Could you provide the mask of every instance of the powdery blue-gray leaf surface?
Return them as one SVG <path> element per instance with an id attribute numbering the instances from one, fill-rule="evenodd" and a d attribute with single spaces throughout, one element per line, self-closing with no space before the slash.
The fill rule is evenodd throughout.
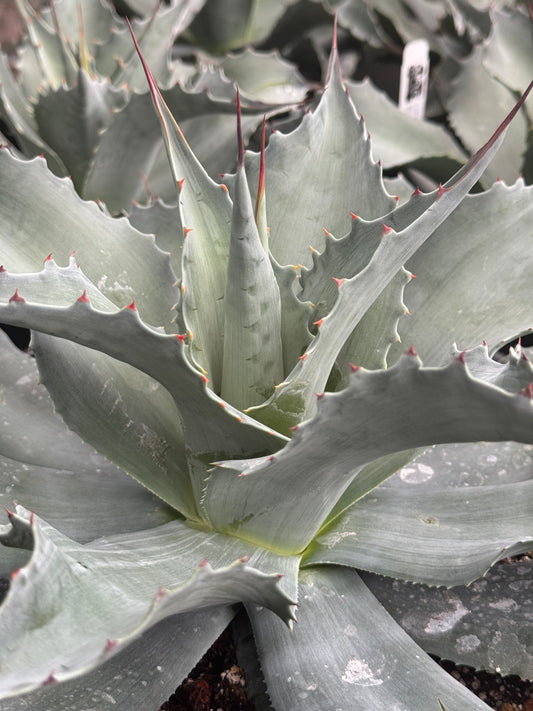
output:
<path id="1" fill-rule="evenodd" d="M 31 693 L 2 700 L 2 711 L 26 711 L 33 708 L 42 711 L 87 711 L 89 703 L 91 709 L 121 711 L 129 711 L 133 708 L 150 708 L 166 701 L 200 658 L 229 624 L 234 614 L 234 607 L 216 607 L 172 617 L 157 624 L 107 662 L 82 677 L 49 686 Z"/>
<path id="2" fill-rule="evenodd" d="M 501 558 L 527 552 L 533 547 L 533 524 L 530 517 L 533 504 L 533 480 L 497 487 L 485 486 L 464 490 L 456 488 L 425 492 L 418 486 L 416 498 L 411 491 L 382 486 L 368 494 L 317 536 L 305 560 L 306 564 L 337 563 L 375 572 L 395 578 L 445 586 L 468 584 L 484 574 L 488 568 Z"/>
<path id="3" fill-rule="evenodd" d="M 56 681 L 67 680 L 88 672 L 111 657 L 161 620 L 169 616 L 216 605 L 225 605 L 247 599 L 271 608 L 287 622 L 293 617 L 291 599 L 279 587 L 280 578 L 275 574 L 267 574 L 246 565 L 246 558 L 235 560 L 237 556 L 253 552 L 253 548 L 236 539 L 232 545 L 218 534 L 194 530 L 178 520 L 150 530 L 100 539 L 84 546 L 76 543 L 18 506 L 16 514 L 10 514 L 10 523 L 2 528 L 0 534 L 3 545 L 33 549 L 30 563 L 13 574 L 9 591 L 2 607 L 2 637 L 13 641 L 0 650 L 1 685 L 0 696 L 25 693 Z M 68 623 L 74 616 L 77 622 L 75 626 Z M 214 568 L 204 558 L 209 556 Z M 80 634 L 84 641 L 80 647 Z"/>
<path id="4" fill-rule="evenodd" d="M 204 456 L 209 463 L 220 452 L 243 453 L 253 451 L 260 453 L 277 449 L 286 441 L 282 436 L 265 427 L 219 398 L 206 387 L 206 378 L 191 365 L 184 339 L 161 332 L 143 323 L 134 307 L 108 311 L 114 308 L 75 267 L 60 269 L 50 264 L 40 274 L 12 275 L 4 270 L 0 283 L 1 300 L 4 304 L 1 318 L 6 323 L 16 323 L 73 341 L 111 356 L 116 369 L 118 360 L 144 373 L 163 385 L 173 397 L 181 416 L 181 420 L 193 455 L 199 457 Z M 44 302 L 55 296 L 57 301 L 72 304 L 63 308 L 9 299 L 17 282 L 25 285 L 20 287 L 38 299 L 37 293 L 43 293 L 48 276 L 53 276 L 48 281 L 49 290 Z M 104 303 L 107 312 L 93 308 L 86 293 L 72 303 L 68 288 L 76 289 L 76 283 L 87 287 L 86 292 L 95 298 L 95 303 Z M 172 414 L 165 410 L 160 413 L 166 419 Z M 210 420 L 210 428 L 203 427 L 204 419 Z M 165 445 L 160 454 L 165 455 L 168 449 Z M 142 420 L 135 424 L 142 428 Z M 181 480 L 182 487 L 188 484 Z"/>
<path id="5" fill-rule="evenodd" d="M 153 237 L 142 235 L 124 219 L 114 220 L 104 215 L 94 203 L 82 201 L 74 191 L 71 181 L 54 177 L 46 168 L 45 160 L 38 158 L 33 161 L 18 160 L 5 149 L 0 152 L 0 189 L 2 196 L 2 221 L 0 227 L 2 250 L 1 262 L 5 268 L 14 272 L 33 271 L 40 268 L 48 254 L 52 253 L 59 263 L 65 263 L 74 251 L 76 263 L 82 264 L 84 272 L 110 301 L 122 308 L 135 300 L 138 308 L 154 326 L 163 326 L 174 333 L 172 306 L 177 302 L 175 278 L 170 267 L 168 255 L 157 248 Z M 31 195 L 31 210 L 28 206 L 27 195 Z M 56 205 L 62 205 L 61 213 L 56 210 Z M 20 189 L 20 184 L 25 186 L 23 194 Z M 149 273 L 145 267 L 151 265 Z"/>
<path id="6" fill-rule="evenodd" d="M 482 48 L 476 48 L 462 64 L 461 71 L 454 81 L 451 94 L 447 102 L 450 122 L 454 131 L 469 150 L 474 150 L 493 125 L 503 118 L 515 102 L 515 96 L 511 91 L 488 71 L 483 62 L 484 53 Z M 502 149 L 488 168 L 481 181 L 486 188 L 490 187 L 498 177 L 509 182 L 516 180 L 521 173 L 522 157 L 525 150 L 528 125 L 525 113 L 521 112 L 509 128 Z M 483 86 L 483 92 L 475 90 L 478 86 Z"/>
<path id="7" fill-rule="evenodd" d="M 412 638 L 428 653 L 476 668 L 499 672 L 503 675 L 516 674 L 525 679 L 533 679 L 533 656 L 531 652 L 533 641 L 532 609 L 533 601 L 532 561 L 527 557 L 522 560 L 503 562 L 492 568 L 486 575 L 468 587 L 455 587 L 450 590 L 437 589 L 417 584 L 409 584 L 370 574 L 362 574 L 363 580 L 389 612 Z"/>
<path id="8" fill-rule="evenodd" d="M 375 87 L 368 78 L 361 82 L 346 82 L 347 88 L 358 112 L 363 115 L 371 136 L 373 157 L 381 161 L 384 168 L 408 164 L 423 158 L 446 155 L 460 165 L 466 156 L 450 133 L 439 124 L 414 118 L 401 111 L 393 101 Z M 397 140 L 400 133 L 402 138 Z"/>
<path id="9" fill-rule="evenodd" d="M 337 55 L 334 51 L 331 59 L 329 80 L 317 109 L 304 117 L 297 129 L 288 135 L 276 133 L 271 137 L 265 155 L 266 168 L 267 222 L 270 228 L 270 248 L 277 261 L 282 265 L 295 264 L 311 265 L 312 260 L 310 246 L 321 251 L 325 241 L 323 228 L 337 235 L 344 235 L 351 224 L 350 211 L 355 211 L 364 218 L 370 219 L 386 213 L 394 206 L 394 199 L 385 192 L 380 167 L 371 159 L 370 146 L 363 121 L 357 115 L 353 105 L 345 91 L 337 67 Z M 259 156 L 249 155 L 246 166 L 251 185 L 257 185 L 259 173 Z M 334 193 L 324 200 L 331 184 L 336 186 Z"/>
<path id="10" fill-rule="evenodd" d="M 447 711 L 487 711 L 489 707 L 462 686 L 433 662 L 388 614 L 366 587 L 355 571 L 339 567 L 316 567 L 300 574 L 300 596 L 299 623 L 288 638 L 284 633 L 283 625 L 267 617 L 268 613 L 247 605 L 265 679 L 274 708 L 298 711 L 323 711 L 334 698 L 336 707 L 373 711 L 378 708 L 392 708 L 404 711 L 419 709 L 439 711 L 439 699 Z"/>
<path id="11" fill-rule="evenodd" d="M 492 353 L 505 340 L 509 340 L 533 326 L 528 306 L 530 301 L 532 258 L 530 245 L 533 234 L 533 188 L 520 180 L 510 187 L 499 181 L 487 192 L 468 196 L 407 262 L 407 266 L 417 277 L 406 287 L 404 298 L 411 315 L 400 322 L 399 332 L 404 344 L 414 343 L 424 362 L 438 364 L 455 340 L 459 349 L 474 347 L 485 339 Z M 405 349 L 399 344 L 392 347 L 388 360 L 390 365 Z"/>
<path id="12" fill-rule="evenodd" d="M 444 369 L 423 368 L 415 354 L 406 354 L 395 367 L 385 370 L 352 372 L 349 387 L 338 393 L 326 394 L 318 398 L 318 409 L 315 417 L 297 428 L 291 441 L 278 454 L 254 460 L 222 462 L 208 481 L 205 503 L 209 518 L 218 530 L 227 530 L 252 540 L 267 541 L 277 549 L 299 551 L 309 544 L 338 498 L 356 476 L 361 467 L 380 457 L 407 449 L 448 441 L 504 440 L 511 439 L 532 443 L 533 410 L 527 391 L 514 395 L 471 376 L 461 358 L 454 358 Z M 305 484 L 297 502 L 289 495 L 279 495 L 295 484 L 295 471 Z M 296 531 L 292 523 L 296 514 L 302 522 Z"/>
<path id="13" fill-rule="evenodd" d="M 365 235 L 370 244 L 363 248 L 363 260 L 357 260 L 355 273 L 348 273 L 347 278 L 331 275 L 338 288 L 338 295 L 333 307 L 321 324 L 318 333 L 287 379 L 263 405 L 251 409 L 255 417 L 283 432 L 314 413 L 316 405 L 313 395 L 324 390 L 337 356 L 348 336 L 359 323 L 375 300 L 403 265 L 424 243 L 427 239 L 445 220 L 463 199 L 490 162 L 502 141 L 508 124 L 521 108 L 533 86 L 533 81 L 519 101 L 489 139 L 451 179 L 432 193 L 423 195 L 417 190 L 409 202 L 382 218 L 362 224 L 361 235 Z"/>
<path id="14" fill-rule="evenodd" d="M 0 349 L 2 365 L 0 383 L 2 393 L 0 438 L 2 481 L 0 500 L 4 508 L 13 508 L 15 500 L 22 503 L 68 535 L 81 542 L 86 542 L 106 533 L 111 534 L 148 528 L 164 523 L 176 516 L 175 512 L 83 442 L 73 432 L 69 432 L 54 411 L 49 395 L 39 380 L 35 359 L 15 348 L 6 336 L 0 331 Z M 5 513 L 0 512 L 2 523 L 8 522 Z M 78 501 L 74 510 L 72 505 L 74 499 Z"/>

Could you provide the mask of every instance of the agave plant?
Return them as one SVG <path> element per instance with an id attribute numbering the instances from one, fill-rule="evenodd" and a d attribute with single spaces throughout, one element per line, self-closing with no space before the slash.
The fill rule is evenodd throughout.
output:
<path id="1" fill-rule="evenodd" d="M 60 176 L 70 176 L 78 193 L 86 199 L 103 200 L 113 214 L 129 209 L 133 200 L 146 201 L 147 189 L 159 195 L 173 196 L 173 184 L 149 93 L 125 24 L 106 0 L 55 1 L 38 14 L 23 0 L 16 0 L 28 31 L 17 55 L 17 78 L 13 76 L 7 57 L 0 53 L 0 115 L 19 150 L 28 157 L 44 155 L 51 170 Z M 150 1 L 148 14 L 133 21 L 143 52 L 164 92 L 165 99 L 187 130 L 191 143 L 212 174 L 233 168 L 235 158 L 233 82 L 242 78 L 242 65 L 247 65 L 247 81 L 241 81 L 243 95 L 243 131 L 247 137 L 260 125 L 263 114 L 298 105 L 306 97 L 307 85 L 294 67 L 271 53 L 239 53 L 218 61 L 197 57 L 193 64 L 172 56 L 173 44 L 189 25 L 206 0 L 174 0 L 168 5 Z M 215 132 L 221 141 L 215 151 L 211 137 Z M 250 54 L 261 64 L 253 71 Z M 188 54 L 196 50 L 188 45 Z"/>
<path id="2" fill-rule="evenodd" d="M 375 152 L 386 169 L 416 170 L 419 182 L 423 173 L 428 185 L 455 171 L 465 159 L 461 146 L 472 152 L 483 143 L 490 127 L 501 121 L 530 82 L 532 47 L 531 37 L 532 3 L 510 0 L 494 3 L 487 0 L 413 3 L 406 0 L 308 0 L 299 4 L 299 12 L 287 12 L 281 24 L 267 40 L 268 46 L 278 46 L 293 62 L 310 64 L 309 54 L 326 74 L 329 34 L 323 32 L 324 23 L 328 26 L 328 14 L 336 13 L 342 31 L 341 58 L 345 55 L 345 74 L 349 77 L 356 76 L 358 81 L 347 81 L 347 86 L 358 109 L 365 117 L 373 137 Z M 390 99 L 398 97 L 397 68 L 405 44 L 424 37 L 431 50 L 431 80 L 428 97 L 427 118 L 439 118 L 439 124 L 430 120 L 414 121 L 402 114 Z M 513 183 L 521 173 L 528 184 L 533 181 L 532 140 L 533 103 L 530 99 L 521 113 L 510 127 L 502 147 L 481 179 L 482 185 L 487 188 L 499 177 Z M 209 1 L 202 10 L 203 16 L 211 10 Z M 395 140 L 400 130 L 404 136 L 401 141 Z"/>
<path id="3" fill-rule="evenodd" d="M 532 191 L 520 181 L 509 187 L 500 182 L 481 195 L 467 196 L 501 143 L 503 131 L 526 97 L 487 142 L 454 177 L 432 193 L 415 192 L 403 206 L 386 192 L 365 125 L 344 88 L 334 44 L 327 85 L 318 107 L 290 135 L 275 134 L 262 154 L 245 153 L 240 129 L 237 173 L 222 184 L 214 183 L 195 157 L 143 61 L 179 198 L 175 209 L 156 202 L 148 211 L 155 236 L 138 232 L 126 218 L 112 219 L 95 204 L 82 201 L 68 179 L 53 176 L 42 158 L 26 161 L 0 150 L 1 238 L 0 321 L 32 329 L 34 360 L 2 338 L 2 498 L 7 505 L 0 573 L 10 575 L 10 587 L 0 610 L 0 691 L 3 709 L 145 708 L 164 700 L 244 603 L 270 699 L 275 709 L 373 708 L 470 710 L 488 707 L 435 665 L 378 602 L 357 570 L 446 588 L 473 582 L 500 558 L 530 550 L 532 477 L 489 477 L 477 488 L 450 488 L 439 474 L 401 492 L 388 479 L 429 445 L 484 441 L 533 443 L 532 365 L 518 349 L 505 365 L 489 358 L 499 344 L 529 329 Z M 453 336 L 461 349 L 450 352 Z"/>

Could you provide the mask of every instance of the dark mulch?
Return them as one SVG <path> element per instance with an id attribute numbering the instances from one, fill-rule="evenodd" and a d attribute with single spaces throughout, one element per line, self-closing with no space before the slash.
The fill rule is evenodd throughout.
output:
<path id="1" fill-rule="evenodd" d="M 159 711 L 254 711 L 254 706 L 247 699 L 244 687 L 244 673 L 238 666 L 236 660 L 236 653 L 231 632 L 231 628 L 227 628 L 200 661 L 182 684 L 160 708 Z"/>

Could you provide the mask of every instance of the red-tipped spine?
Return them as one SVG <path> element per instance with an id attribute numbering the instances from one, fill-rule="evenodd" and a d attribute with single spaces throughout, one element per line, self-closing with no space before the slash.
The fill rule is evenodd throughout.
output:
<path id="1" fill-rule="evenodd" d="M 464 365 L 466 365 L 466 358 L 465 353 L 467 352 L 463 350 L 456 358 L 457 361 Z"/>
<path id="2" fill-rule="evenodd" d="M 19 294 L 19 292 L 18 288 L 16 288 L 14 294 L 10 297 L 9 302 L 10 303 L 14 302 L 25 303 L 25 299 Z"/>

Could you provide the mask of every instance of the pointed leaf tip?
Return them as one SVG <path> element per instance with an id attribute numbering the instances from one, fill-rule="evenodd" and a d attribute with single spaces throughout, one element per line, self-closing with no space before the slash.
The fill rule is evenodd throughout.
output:
<path id="1" fill-rule="evenodd" d="M 118 640 L 109 640 L 109 638 L 106 642 L 105 648 L 104 649 L 104 653 L 108 653 L 114 649 L 118 643 Z"/>
<path id="2" fill-rule="evenodd" d="M 342 73 L 338 54 L 337 39 L 337 12 L 335 12 L 334 16 L 333 33 L 331 50 L 327 75 L 326 80 L 326 89 L 331 81 L 333 76 L 333 72 L 335 67 L 339 77 L 342 83 Z"/>
<path id="3" fill-rule="evenodd" d="M 240 92 L 237 86 L 236 93 L 237 119 L 237 129 L 238 151 L 238 162 L 240 167 L 244 167 L 244 147 L 242 131 L 241 119 L 241 115 Z"/>

